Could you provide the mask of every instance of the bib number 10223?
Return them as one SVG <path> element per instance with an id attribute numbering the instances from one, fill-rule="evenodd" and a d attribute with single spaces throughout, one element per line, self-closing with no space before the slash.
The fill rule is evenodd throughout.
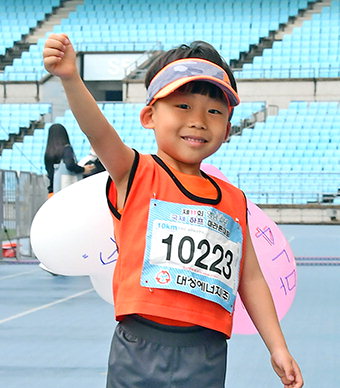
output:
<path id="1" fill-rule="evenodd" d="M 176 256 L 181 263 L 185 265 L 192 265 L 205 271 L 216 273 L 228 280 L 229 280 L 232 275 L 233 252 L 229 249 L 225 249 L 219 244 L 212 245 L 207 239 L 203 239 L 197 242 L 190 236 L 183 236 L 179 241 L 175 242 L 173 234 L 168 234 L 170 235 L 162 240 L 162 244 L 166 244 L 167 249 L 165 261 L 176 260 Z"/>

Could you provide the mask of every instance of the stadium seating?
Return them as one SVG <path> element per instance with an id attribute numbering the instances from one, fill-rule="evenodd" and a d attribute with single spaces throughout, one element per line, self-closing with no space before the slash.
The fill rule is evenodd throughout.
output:
<path id="1" fill-rule="evenodd" d="M 309 0 L 281 0 L 278 8 L 274 1 L 266 0 L 259 1 L 251 0 L 240 1 L 234 0 L 225 1 L 221 0 L 210 2 L 206 1 L 188 2 L 168 0 L 144 1 L 106 0 L 100 3 L 96 0 L 86 0 L 81 5 L 58 25 L 54 27 L 54 32 L 64 32 L 68 34 L 77 50 L 84 51 L 140 51 L 160 49 L 168 49 L 184 42 L 190 42 L 194 40 L 207 40 L 219 49 L 224 57 L 230 60 L 239 58 L 241 52 L 248 52 L 251 45 L 258 44 L 261 37 L 267 37 L 271 31 L 279 30 L 280 24 L 287 23 L 290 17 L 296 15 L 299 9 L 306 9 Z M 11 81 L 32 81 L 41 79 L 46 74 L 42 65 L 41 54 L 44 42 L 43 38 L 12 65 L 5 68 L 3 79 Z M 188 24 L 188 15 L 191 16 Z M 239 77 L 244 78 L 243 73 Z"/>
<path id="2" fill-rule="evenodd" d="M 245 129 L 241 136 L 233 136 L 227 146 L 211 157 L 209 161 L 227 173 L 230 180 L 247 192 L 256 203 L 295 203 L 320 202 L 324 193 L 336 194 L 340 184 L 337 180 L 340 170 L 340 104 L 336 102 L 303 102 L 297 101 L 291 103 L 288 109 L 282 109 L 277 116 L 268 116 L 265 122 L 256 123 L 254 128 Z"/>
<path id="3" fill-rule="evenodd" d="M 216 1 L 210 3 L 206 1 L 188 2 L 166 0 L 146 1 L 118 1 L 108 0 L 99 3 L 95 0 L 85 0 L 76 10 L 54 27 L 54 32 L 63 32 L 68 33 L 77 49 L 83 51 L 140 51 L 170 48 L 186 41 L 199 40 L 207 40 L 219 49 L 224 57 L 230 60 L 238 60 L 241 52 L 248 52 L 251 46 L 258 44 L 262 37 L 268 37 L 271 31 L 276 31 L 301 9 L 306 9 L 308 0 L 280 0 L 280 7 L 270 0 Z M 295 28 L 291 34 L 286 34 L 281 41 L 275 41 L 272 48 L 265 49 L 262 55 L 254 57 L 253 63 L 246 63 L 240 71 L 235 72 L 236 78 L 291 78 L 340 77 L 339 61 L 340 53 L 339 34 L 340 0 L 333 0 L 330 7 L 323 7 L 321 14 L 314 14 L 311 20 L 306 20 L 301 27 Z M 48 14 L 54 6 L 58 6 L 61 0 L 33 0 L 16 0 L 7 11 L 0 9 L 4 18 L 0 24 L 0 35 L 2 42 L 0 49 L 0 55 L 5 53 L 6 48 L 10 47 Z M 46 75 L 42 62 L 42 50 L 45 39 L 41 39 L 11 65 L 7 66 L 0 78 L 6 81 L 36 81 Z M 21 27 L 11 28 L 14 24 Z M 190 14 L 190 23 L 186 20 Z"/>
<path id="4" fill-rule="evenodd" d="M 12 0 L 9 2 L 2 2 L 0 5 L 0 55 L 5 55 L 7 49 L 12 47 L 16 41 L 21 41 L 23 36 L 29 33 L 30 29 L 37 27 L 38 22 L 45 20 L 47 14 L 51 14 L 53 7 L 60 6 L 60 0 Z"/>
<path id="5" fill-rule="evenodd" d="M 211 2 L 200 0 L 193 2 L 173 0 L 102 0 L 85 0 L 80 6 L 52 30 L 68 33 L 77 49 L 84 51 L 140 51 L 169 48 L 185 42 L 202 39 L 210 42 L 229 60 L 238 59 L 241 52 L 248 52 L 251 46 L 259 43 L 261 37 L 266 37 L 308 6 L 308 0 L 282 0 L 279 7 L 270 0 L 218 0 Z M 230 181 L 243 189 L 255 203 L 293 203 L 322 202 L 324 195 L 337 195 L 340 184 L 336 179 L 340 172 L 340 108 L 338 102 L 316 102 L 292 101 L 287 109 L 280 109 L 277 115 L 269 116 L 235 136 L 207 161 L 220 168 Z M 339 36 L 340 0 L 332 0 L 330 6 L 324 6 L 319 14 L 315 14 L 308 20 L 268 48 L 234 74 L 238 79 L 275 78 L 340 78 L 339 60 L 340 52 Z M 0 18 L 1 55 L 40 21 L 55 7 L 60 5 L 60 0 L 13 0 L 6 12 L 0 4 Z M 156 152 L 152 131 L 144 130 L 140 125 L 138 113 L 143 104 L 115 103 L 99 103 L 100 107 L 126 143 L 142 152 Z M 48 129 L 52 122 L 46 122 L 44 129 L 36 129 L 33 136 L 25 136 L 22 143 L 14 143 L 13 149 L 3 149 L 0 159 L 0 168 L 35 172 L 44 175 L 43 154 L 45 149 Z M 2 104 L 0 108 L 0 141 L 8 141 L 10 134 L 18 134 L 21 127 L 26 127 L 49 111 L 50 107 L 39 104 L 26 104 L 18 108 L 13 104 Z M 43 39 L 33 45 L 0 74 L 0 81 L 37 81 L 47 74 L 42 65 Z M 78 160 L 88 154 L 90 147 L 69 109 L 64 115 L 54 118 L 53 122 L 59 122 L 66 126 Z M 236 125 L 266 107 L 266 101 L 243 103 L 235 109 L 232 123 Z"/>
<path id="6" fill-rule="evenodd" d="M 42 103 L 40 104 L 0 104 L 0 115 L 1 119 L 0 126 L 0 140 L 8 140 L 11 134 L 18 135 L 20 131 L 20 128 L 29 128 L 32 122 L 40 121 L 43 116 L 51 111 L 51 105 Z"/>
<path id="7" fill-rule="evenodd" d="M 139 119 L 139 112 L 144 104 L 112 103 L 100 103 L 99 105 L 104 114 L 117 130 L 124 141 L 130 146 L 144 153 L 152 153 L 156 152 L 155 140 L 152 131 L 142 128 Z M 45 173 L 43 158 L 47 140 L 48 128 L 53 123 L 46 123 L 44 129 L 36 129 L 33 136 L 25 136 L 23 143 L 16 143 L 12 150 L 5 150 L 0 160 L 0 168 L 5 169 L 15 169 L 40 173 Z M 87 139 L 80 129 L 71 111 L 67 110 L 64 116 L 60 116 L 55 118 L 54 122 L 62 124 L 67 128 L 71 143 L 74 149 L 76 156 L 80 159 L 89 154 L 90 146 Z M 258 102 L 254 103 L 244 103 L 235 113 L 232 121 L 234 125 L 238 125 L 241 120 L 245 118 L 250 118 L 252 114 L 264 108 L 264 102 Z"/>
<path id="8" fill-rule="evenodd" d="M 282 203 L 282 201 L 291 203 L 320 202 L 324 193 L 336 193 L 340 184 L 335 179 L 340 170 L 340 105 L 336 102 L 327 102 L 309 103 L 296 101 L 291 103 L 288 109 L 281 110 L 277 116 L 268 116 L 266 121 L 256 123 L 254 127 L 244 129 L 242 135 L 235 135 L 213 156 L 206 160 L 221 169 L 231 182 L 241 187 L 255 203 Z M 100 108 L 108 119 L 115 127 L 124 141 L 133 148 L 145 153 L 155 152 L 156 148 L 153 133 L 141 127 L 138 113 L 144 104 L 110 103 L 100 103 Z M 34 136 L 26 136 L 23 143 L 16 144 L 12 152 L 5 149 L 1 159 L 1 167 L 44 173 L 43 158 L 48 129 L 51 123 L 47 123 L 44 130 L 36 129 Z M 64 125 L 68 130 L 71 142 L 79 159 L 87 155 L 90 148 L 86 138 L 80 129 L 70 110 L 54 120 Z M 236 125 L 241 120 L 264 108 L 264 102 L 244 103 L 234 110 L 233 124 Z M 315 178 L 322 176 L 322 182 Z"/>
<path id="9" fill-rule="evenodd" d="M 340 77 L 340 68 L 339 64 L 340 60 L 340 1 L 332 1 L 330 7 L 324 7 L 320 14 L 314 14 L 311 20 L 306 20 L 300 28 L 295 28 L 291 34 L 286 34 L 281 41 L 275 41 L 272 48 L 264 50 L 263 55 L 255 57 L 253 63 L 245 64 L 241 71 L 236 72 L 236 76 L 243 79 L 252 78 L 319 78 Z"/>

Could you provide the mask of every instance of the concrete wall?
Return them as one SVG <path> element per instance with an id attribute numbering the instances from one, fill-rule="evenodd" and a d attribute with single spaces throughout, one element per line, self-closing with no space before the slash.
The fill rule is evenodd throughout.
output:
<path id="1" fill-rule="evenodd" d="M 30 83 L 13 82 L 9 83 L 0 83 L 0 103 L 34 103 L 38 101 L 39 91 L 40 87 L 39 83 Z"/>
<path id="2" fill-rule="evenodd" d="M 140 82 L 132 81 L 134 82 L 124 83 L 123 86 L 123 99 L 128 102 L 135 103 L 145 102 L 146 98 L 146 90 L 143 82 L 139 81 Z"/>
<path id="3" fill-rule="evenodd" d="M 315 204 L 311 205 L 259 205 L 264 212 L 274 221 L 279 224 L 317 224 L 340 225 L 340 206 L 330 205 L 322 205 Z"/>
<path id="4" fill-rule="evenodd" d="M 278 109 L 283 109 L 287 108 L 290 102 L 299 100 L 308 101 L 340 101 L 340 78 L 335 79 L 308 79 L 286 80 L 282 79 L 272 80 L 245 80 L 241 79 L 237 81 L 239 94 L 242 101 L 266 101 L 267 106 L 277 107 L 271 111 L 274 115 Z M 41 84 L 37 83 L 18 83 L 0 84 L 0 100 L 2 103 L 19 102 L 48 102 L 52 103 L 54 107 L 53 112 L 55 116 L 63 114 L 64 110 L 68 107 L 65 95 L 60 82 L 56 77 L 51 77 Z M 143 80 L 132 80 L 123 84 L 123 101 L 132 102 L 144 102 L 146 93 Z M 104 101 L 105 90 L 117 90 L 122 87 L 113 82 L 94 82 L 88 85 L 92 93 L 98 101 Z M 80 59 L 78 56 L 78 67 L 80 67 Z"/>
<path id="5" fill-rule="evenodd" d="M 335 79 L 331 80 L 323 79 L 316 80 L 310 79 L 303 79 L 301 80 L 238 80 L 238 89 L 241 101 L 266 101 L 268 105 L 277 106 L 279 110 L 287 108 L 290 102 L 299 100 L 308 101 L 340 101 L 340 79 Z M 124 85 L 123 91 L 126 102 L 144 102 L 146 94 L 144 85 L 141 80 L 140 82 L 133 81 Z"/>
<path id="6" fill-rule="evenodd" d="M 287 108 L 291 101 L 297 101 L 301 100 L 306 101 L 340 101 L 340 80 L 338 79 L 331 80 L 321 79 L 303 79 L 299 80 L 264 80 L 260 81 L 256 80 L 238 80 L 238 89 L 241 101 L 266 101 L 268 105 L 278 106 L 280 109 Z"/>

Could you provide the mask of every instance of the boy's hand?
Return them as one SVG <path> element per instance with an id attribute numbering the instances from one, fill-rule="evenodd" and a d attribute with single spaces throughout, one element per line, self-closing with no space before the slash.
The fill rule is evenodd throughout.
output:
<path id="1" fill-rule="evenodd" d="M 279 352 L 274 352 L 271 357 L 271 361 L 273 368 L 280 378 L 285 388 L 301 388 L 304 384 L 301 372 L 295 360 L 291 356 L 288 351 Z"/>
<path id="2" fill-rule="evenodd" d="M 44 65 L 47 71 L 53 75 L 57 76 L 65 80 L 70 78 L 77 73 L 76 60 L 76 55 L 72 45 L 69 40 L 66 34 L 51 34 L 46 41 L 43 52 Z"/>

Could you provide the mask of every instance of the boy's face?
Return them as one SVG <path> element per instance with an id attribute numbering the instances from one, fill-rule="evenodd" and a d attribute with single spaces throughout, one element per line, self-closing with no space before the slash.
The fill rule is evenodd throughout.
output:
<path id="1" fill-rule="evenodd" d="M 229 114 L 228 107 L 225 102 L 210 97 L 206 95 L 187 93 L 181 93 L 176 91 L 168 96 L 159 100 L 152 106 L 148 106 L 143 109 L 141 113 L 141 119 L 142 123 L 145 127 L 154 129 L 155 134 L 158 147 L 158 155 L 166 162 L 176 169 L 183 172 L 195 175 L 199 173 L 200 162 L 217 151 L 228 135 L 228 120 Z"/>

